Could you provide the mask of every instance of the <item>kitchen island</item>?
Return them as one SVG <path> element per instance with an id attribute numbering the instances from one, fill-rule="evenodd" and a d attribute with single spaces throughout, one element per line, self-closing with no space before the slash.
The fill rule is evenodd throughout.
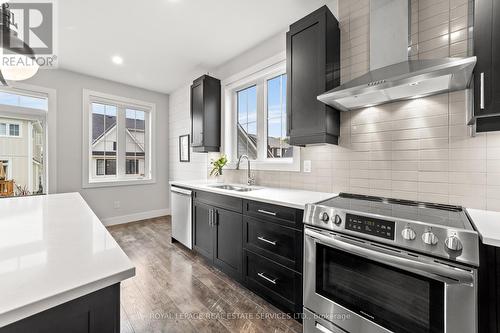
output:
<path id="1" fill-rule="evenodd" d="M 51 195 L 0 199 L 0 333 L 21 332 L 120 332 L 120 282 L 135 275 L 135 267 L 78 192 Z"/>

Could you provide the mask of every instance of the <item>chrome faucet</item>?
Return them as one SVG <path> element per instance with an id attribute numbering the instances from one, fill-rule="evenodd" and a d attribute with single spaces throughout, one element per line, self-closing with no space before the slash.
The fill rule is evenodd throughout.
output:
<path id="1" fill-rule="evenodd" d="M 250 160 L 248 156 L 246 155 L 241 155 L 238 160 L 236 168 L 236 170 L 240 170 L 240 164 L 242 159 L 245 158 L 247 159 L 247 185 L 250 186 L 255 185 L 255 180 L 251 173 Z"/>

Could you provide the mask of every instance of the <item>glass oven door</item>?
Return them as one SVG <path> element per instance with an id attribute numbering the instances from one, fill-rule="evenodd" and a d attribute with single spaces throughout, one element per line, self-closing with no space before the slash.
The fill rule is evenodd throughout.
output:
<path id="1" fill-rule="evenodd" d="M 327 232 L 317 231 L 306 228 L 304 287 L 304 306 L 325 319 L 334 318 L 331 322 L 350 332 L 391 332 L 414 333 L 435 333 L 448 331 L 451 326 L 458 327 L 460 332 L 474 332 L 475 322 L 475 309 L 461 310 L 446 321 L 450 311 L 448 301 L 463 297 L 474 304 L 475 287 L 474 272 L 460 269 L 436 262 L 431 258 L 413 255 L 394 249 Z M 338 313 L 342 313 L 342 321 L 334 319 L 340 317 Z M 456 320 L 464 324 L 455 325 Z M 456 306 L 450 306 L 455 310 Z"/>
<path id="2" fill-rule="evenodd" d="M 323 245 L 318 244 L 316 248 L 316 293 L 323 296 L 344 307 L 374 322 L 391 331 L 405 333 L 417 333 L 444 332 L 444 283 L 411 273 Z"/>

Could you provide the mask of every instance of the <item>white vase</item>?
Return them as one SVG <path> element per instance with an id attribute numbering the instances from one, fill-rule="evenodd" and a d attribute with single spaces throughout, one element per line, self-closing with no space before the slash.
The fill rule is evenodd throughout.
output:
<path id="1" fill-rule="evenodd" d="M 224 178 L 222 174 L 215 176 L 216 178 L 216 182 L 219 183 L 224 183 Z"/>

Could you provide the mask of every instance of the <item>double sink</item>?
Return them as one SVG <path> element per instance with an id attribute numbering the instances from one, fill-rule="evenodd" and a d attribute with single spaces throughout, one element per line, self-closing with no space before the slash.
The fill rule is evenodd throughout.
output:
<path id="1" fill-rule="evenodd" d="M 218 189 L 241 192 L 249 192 L 251 191 L 258 190 L 261 188 L 254 187 L 240 186 L 224 184 L 219 184 L 221 185 L 210 185 L 210 187 Z"/>

